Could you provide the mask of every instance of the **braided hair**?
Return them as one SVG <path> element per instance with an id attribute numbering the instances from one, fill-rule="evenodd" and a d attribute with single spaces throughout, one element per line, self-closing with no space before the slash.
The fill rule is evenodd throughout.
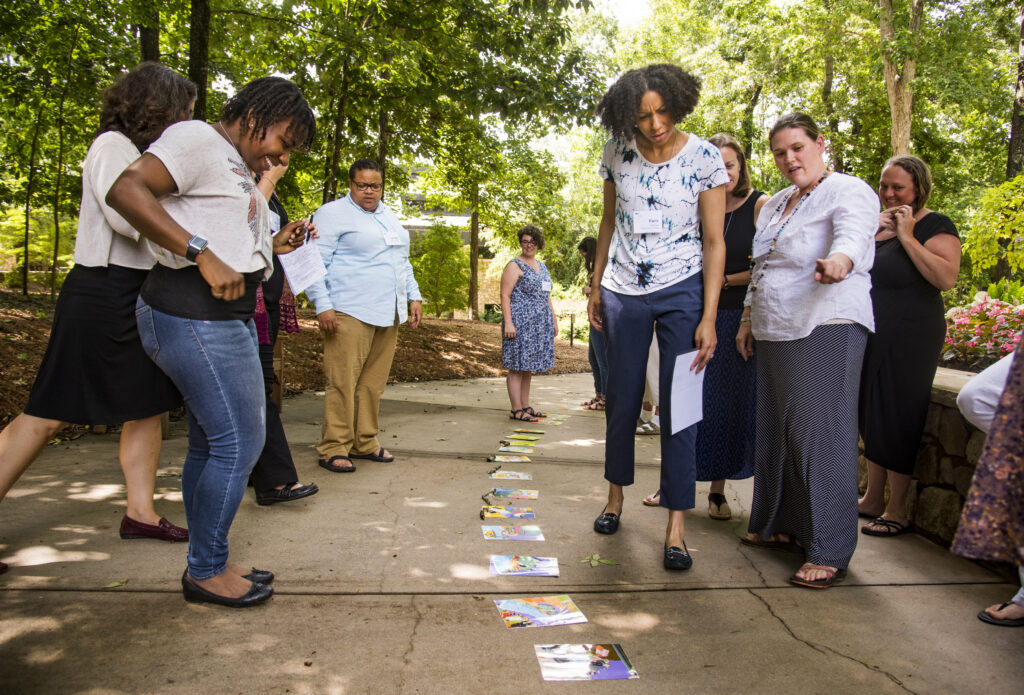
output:
<path id="1" fill-rule="evenodd" d="M 298 87 L 290 81 L 281 77 L 265 77 L 251 81 L 227 101 L 221 113 L 221 120 L 228 123 L 238 120 L 241 136 L 261 141 L 270 127 L 282 122 L 289 122 L 286 134 L 292 148 L 305 150 L 311 146 L 316 134 L 316 123 L 314 114 Z"/>
<path id="2" fill-rule="evenodd" d="M 674 123 L 679 123 L 694 110 L 699 100 L 701 79 L 675 65 L 662 63 L 631 70 L 622 75 L 608 90 L 597 105 L 596 112 L 603 127 L 614 137 L 629 141 L 634 137 L 637 116 L 644 93 L 654 91 L 660 95 Z"/>

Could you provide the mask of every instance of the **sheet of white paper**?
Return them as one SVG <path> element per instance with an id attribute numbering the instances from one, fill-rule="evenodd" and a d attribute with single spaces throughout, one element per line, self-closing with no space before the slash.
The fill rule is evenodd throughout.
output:
<path id="1" fill-rule="evenodd" d="M 705 369 L 696 374 L 688 369 L 699 351 L 694 350 L 677 356 L 675 361 L 671 394 L 671 433 L 674 434 L 702 420 L 703 384 Z"/>
<path id="2" fill-rule="evenodd" d="M 316 244 L 314 240 L 309 240 L 300 247 L 286 254 L 278 255 L 293 293 L 298 294 L 326 275 L 326 270 Z"/>

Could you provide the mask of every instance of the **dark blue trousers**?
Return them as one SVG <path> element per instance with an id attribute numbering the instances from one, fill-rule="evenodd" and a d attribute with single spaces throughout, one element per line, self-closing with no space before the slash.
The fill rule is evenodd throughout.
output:
<path id="1" fill-rule="evenodd" d="M 636 296 L 621 294 L 605 289 L 601 291 L 603 318 L 608 357 L 605 479 L 612 483 L 625 486 L 633 485 L 635 456 L 634 443 L 636 422 L 641 410 L 647 358 L 652 332 L 656 330 L 660 354 L 660 371 L 659 375 L 661 435 L 661 506 L 674 510 L 692 509 L 695 505 L 696 461 L 695 448 L 698 423 L 671 435 L 671 388 L 676 356 L 694 349 L 694 335 L 703 313 L 703 284 L 701 272 L 676 284 L 649 294 Z"/>

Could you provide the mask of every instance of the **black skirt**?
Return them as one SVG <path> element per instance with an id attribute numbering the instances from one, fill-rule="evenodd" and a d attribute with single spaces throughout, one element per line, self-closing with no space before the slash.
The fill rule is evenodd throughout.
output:
<path id="1" fill-rule="evenodd" d="M 57 302 L 50 339 L 25 410 L 28 415 L 78 424 L 115 424 L 156 415 L 179 406 L 182 398 L 173 384 L 144 352 L 137 330 L 135 307 L 140 288 L 149 271 L 116 266 L 90 267 L 76 265 L 68 274 Z"/>

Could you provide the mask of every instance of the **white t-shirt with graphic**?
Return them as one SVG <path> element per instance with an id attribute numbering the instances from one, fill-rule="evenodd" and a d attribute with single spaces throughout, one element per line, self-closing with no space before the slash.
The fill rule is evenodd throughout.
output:
<path id="1" fill-rule="evenodd" d="M 698 194 L 729 182 L 720 151 L 712 144 L 689 133 L 687 141 L 674 157 L 664 163 L 651 163 L 644 158 L 632 140 L 628 142 L 613 138 L 606 143 L 600 167 L 600 177 L 615 184 L 616 192 L 615 227 L 609 253 L 609 260 L 600 286 L 621 294 L 634 295 L 649 294 L 682 281 L 702 270 L 702 241 L 698 208 Z"/>
<path id="2" fill-rule="evenodd" d="M 178 192 L 160 201 L 163 207 L 184 229 L 207 240 L 209 249 L 234 270 L 241 273 L 264 270 L 268 278 L 272 270 L 272 241 L 269 228 L 269 207 L 240 154 L 213 126 L 196 120 L 172 124 L 146 151 L 160 159 L 176 183 Z M 173 269 L 194 265 L 186 259 L 161 248 L 157 255 L 158 262 Z"/>

